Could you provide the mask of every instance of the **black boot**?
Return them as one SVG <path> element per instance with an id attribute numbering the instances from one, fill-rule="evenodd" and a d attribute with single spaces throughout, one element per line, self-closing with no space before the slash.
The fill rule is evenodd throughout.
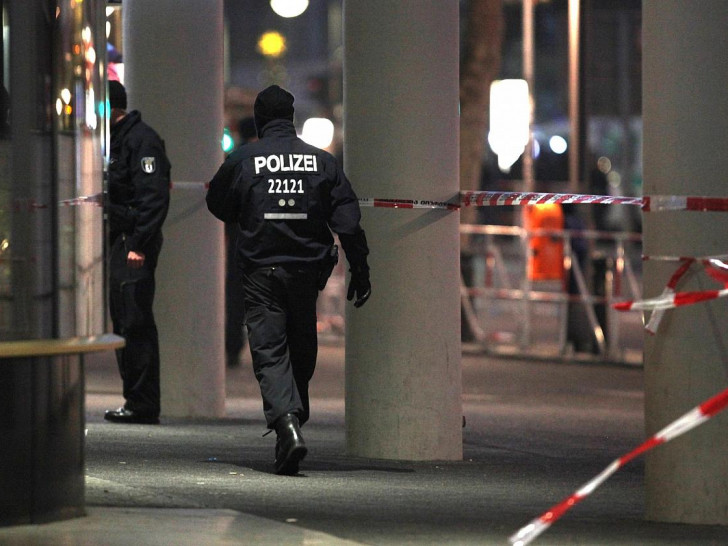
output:
<path id="1" fill-rule="evenodd" d="M 293 414 L 286 414 L 278 419 L 275 424 L 275 428 L 277 435 L 275 465 L 275 470 L 276 474 L 287 475 L 295 475 L 299 469 L 299 462 L 307 455 L 307 449 L 304 442 L 299 425 L 298 417 Z"/>

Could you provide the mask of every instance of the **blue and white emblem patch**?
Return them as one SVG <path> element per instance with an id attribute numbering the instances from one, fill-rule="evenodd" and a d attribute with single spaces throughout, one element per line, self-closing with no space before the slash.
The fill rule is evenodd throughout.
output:
<path id="1" fill-rule="evenodd" d="M 148 174 L 153 174 L 156 170 L 156 166 L 155 157 L 143 157 L 141 160 L 141 167 L 144 172 Z"/>

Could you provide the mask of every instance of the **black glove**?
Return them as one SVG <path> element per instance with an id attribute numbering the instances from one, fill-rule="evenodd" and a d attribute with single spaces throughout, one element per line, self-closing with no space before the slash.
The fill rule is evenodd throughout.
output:
<path id="1" fill-rule="evenodd" d="M 361 268 L 363 269 L 351 269 L 351 278 L 348 289 L 347 300 L 351 301 L 356 294 L 356 299 L 353 305 L 357 308 L 361 307 L 369 298 L 371 294 L 371 284 L 369 278 L 369 270 Z"/>

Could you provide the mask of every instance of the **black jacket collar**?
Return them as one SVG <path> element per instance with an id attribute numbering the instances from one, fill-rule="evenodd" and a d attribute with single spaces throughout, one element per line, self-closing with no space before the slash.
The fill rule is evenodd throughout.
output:
<path id="1" fill-rule="evenodd" d="M 111 127 L 111 132 L 113 136 L 120 136 L 125 134 L 136 124 L 141 121 L 141 113 L 137 110 L 132 110 L 125 115 L 122 119 Z"/>
<path id="2" fill-rule="evenodd" d="M 270 137 L 297 136 L 294 124 L 290 121 L 285 119 L 276 119 L 266 124 L 262 130 L 262 138 Z"/>

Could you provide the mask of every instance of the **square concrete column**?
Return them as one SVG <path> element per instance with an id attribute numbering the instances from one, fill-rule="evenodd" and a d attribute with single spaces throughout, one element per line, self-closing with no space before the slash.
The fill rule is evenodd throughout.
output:
<path id="1" fill-rule="evenodd" d="M 210 181 L 223 159 L 221 144 L 223 125 L 223 0 L 125 0 L 123 6 L 123 29 L 125 77 L 130 109 L 140 109 L 143 117 L 164 139 L 172 167 L 172 182 L 194 182 L 187 185 L 173 185 L 170 210 L 162 231 L 165 238 L 156 275 L 157 293 L 154 309 L 160 335 L 162 415 L 219 417 L 224 414 L 224 258 L 223 225 L 209 214 L 206 208 L 203 182 Z"/>
<path id="2" fill-rule="evenodd" d="M 346 308 L 346 448 L 351 455 L 402 460 L 462 459 L 462 431 L 458 213 L 438 210 L 363 208 L 363 224 L 371 249 L 370 261 L 373 296 L 362 309 Z M 345 0 L 344 5 L 344 115 L 345 169 L 359 197 L 447 201 L 458 194 L 459 4 L 434 0 L 402 3 L 385 0 Z"/>
<path id="3" fill-rule="evenodd" d="M 644 0 L 643 9 L 644 195 L 727 197 L 725 176 L 728 170 L 728 63 L 724 60 L 728 45 L 728 4 L 723 0 Z M 647 436 L 653 434 L 728 385 L 728 308 L 724 299 L 668 310 L 655 336 L 645 337 L 645 391 Z M 722 414 L 698 428 L 646 455 L 647 518 L 656 520 L 687 523 L 728 524 L 728 415 Z M 673 211 L 644 214 L 644 255 L 649 256 L 704 256 L 724 254 L 728 251 L 728 213 Z M 680 264 L 654 260 L 645 262 L 644 289 L 646 298 L 659 295 Z M 678 291 L 719 288 L 696 264 L 677 286 Z"/>

